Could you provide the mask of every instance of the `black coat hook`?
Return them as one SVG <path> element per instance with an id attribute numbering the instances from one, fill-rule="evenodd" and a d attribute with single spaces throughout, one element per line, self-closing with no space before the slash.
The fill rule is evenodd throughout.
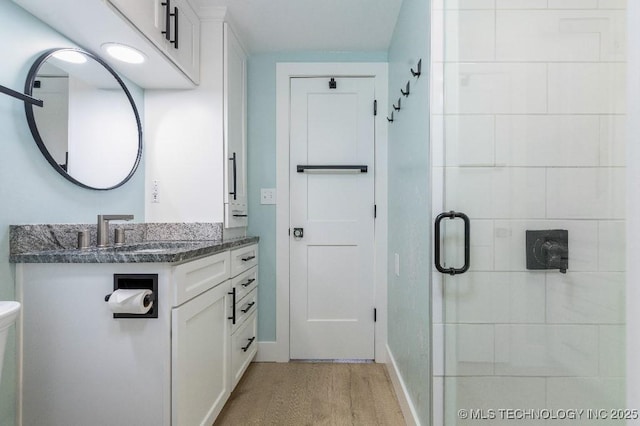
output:
<path id="1" fill-rule="evenodd" d="M 331 89 L 335 89 L 337 88 L 337 84 L 335 78 L 332 77 L 329 82 L 329 88 Z"/>
<path id="2" fill-rule="evenodd" d="M 389 117 L 391 118 L 387 117 L 388 122 L 393 122 L 394 120 L 394 115 L 393 110 L 391 113 L 391 117 Z"/>
<path id="3" fill-rule="evenodd" d="M 414 71 L 412 67 L 411 70 L 411 72 L 414 77 L 419 77 L 421 74 L 421 66 L 422 60 L 420 59 L 417 64 L 417 71 Z"/>
<path id="4" fill-rule="evenodd" d="M 397 107 L 394 103 L 393 107 L 395 111 L 399 111 L 401 108 L 401 98 L 398 99 Z"/>
<path id="5" fill-rule="evenodd" d="M 410 93 L 410 82 L 408 81 L 406 85 L 406 90 L 404 90 L 400 89 L 401 93 L 406 97 L 408 97 Z"/>

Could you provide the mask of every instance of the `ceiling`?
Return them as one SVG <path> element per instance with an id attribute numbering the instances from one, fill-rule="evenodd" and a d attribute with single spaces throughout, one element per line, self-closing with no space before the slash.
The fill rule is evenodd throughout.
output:
<path id="1" fill-rule="evenodd" d="M 219 7 L 226 7 L 231 21 L 251 53 L 307 51 L 384 51 L 388 49 L 402 0 L 189 0 L 197 10 Z"/>

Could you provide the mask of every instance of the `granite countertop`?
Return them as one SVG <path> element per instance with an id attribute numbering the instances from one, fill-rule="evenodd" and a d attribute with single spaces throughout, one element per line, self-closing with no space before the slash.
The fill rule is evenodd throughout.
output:
<path id="1" fill-rule="evenodd" d="M 257 243 L 260 237 L 242 237 L 228 240 L 195 240 L 147 241 L 129 244 L 117 247 L 110 247 L 100 248 L 92 247 L 85 249 L 62 249 L 33 251 L 10 255 L 10 262 L 15 263 L 149 263 L 153 262 L 180 263 L 211 255 L 231 249 Z"/>

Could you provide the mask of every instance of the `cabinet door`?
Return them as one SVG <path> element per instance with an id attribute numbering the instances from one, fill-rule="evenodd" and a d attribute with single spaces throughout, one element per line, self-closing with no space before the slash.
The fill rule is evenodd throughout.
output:
<path id="1" fill-rule="evenodd" d="M 228 294 L 231 288 L 230 281 L 226 281 L 181 306 L 172 310 L 172 397 L 172 424 L 183 426 L 212 424 L 230 395 L 230 338 L 228 322 L 228 307 L 231 303 Z"/>
<path id="2" fill-rule="evenodd" d="M 171 38 L 172 42 L 167 44 L 166 52 L 173 60 L 194 82 L 198 83 L 200 71 L 199 57 L 200 23 L 199 19 L 195 12 L 185 0 L 171 0 L 171 13 L 176 15 L 171 17 Z"/>
<path id="3" fill-rule="evenodd" d="M 108 0 L 129 22 L 157 46 L 162 48 L 165 43 L 165 37 L 162 33 L 166 28 L 167 7 L 162 5 L 163 0 Z"/>
<path id="4" fill-rule="evenodd" d="M 246 186 L 246 54 L 230 27 L 226 22 L 224 28 L 224 125 L 226 162 L 225 163 L 225 203 L 246 206 L 247 199 Z"/>

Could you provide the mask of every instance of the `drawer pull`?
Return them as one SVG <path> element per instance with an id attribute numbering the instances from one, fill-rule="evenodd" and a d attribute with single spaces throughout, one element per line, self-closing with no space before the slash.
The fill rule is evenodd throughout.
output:
<path id="1" fill-rule="evenodd" d="M 248 341 L 247 345 L 241 348 L 244 351 L 242 352 L 247 352 L 247 351 L 253 342 L 254 342 L 255 338 L 256 337 L 251 337 L 253 338 L 249 338 Z"/>
<path id="2" fill-rule="evenodd" d="M 232 295 L 232 316 L 227 319 L 232 320 L 232 324 L 235 325 L 236 323 L 236 288 L 234 287 L 231 292 L 227 293 L 231 295 Z"/>
<path id="3" fill-rule="evenodd" d="M 255 304 L 255 302 L 250 302 L 252 303 L 247 304 L 245 308 L 246 309 L 241 309 L 242 314 L 243 313 L 247 313 Z"/>
<path id="4" fill-rule="evenodd" d="M 242 287 L 246 287 L 248 286 L 256 280 L 253 278 L 251 279 L 250 279 L 246 282 L 241 284 Z"/>
<path id="5" fill-rule="evenodd" d="M 240 259 L 245 262 L 249 261 L 253 259 L 255 259 L 255 255 L 251 256 L 249 256 L 245 258 Z"/>

